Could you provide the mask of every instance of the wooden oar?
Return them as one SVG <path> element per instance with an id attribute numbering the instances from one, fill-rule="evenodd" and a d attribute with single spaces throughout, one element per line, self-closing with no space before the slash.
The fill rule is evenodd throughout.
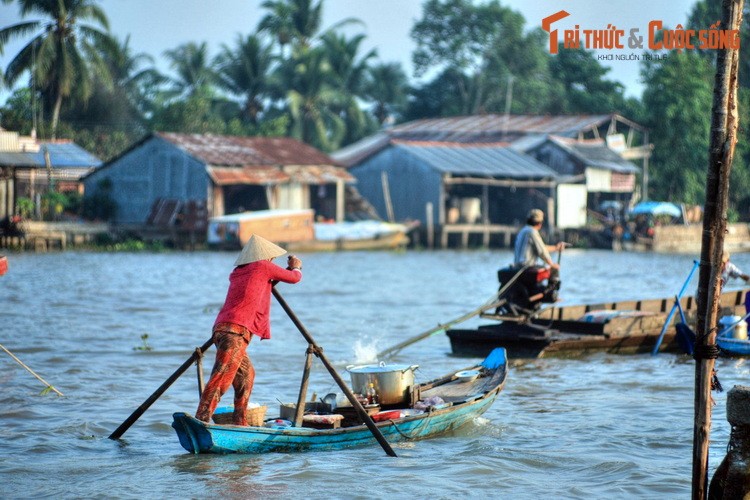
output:
<path id="1" fill-rule="evenodd" d="M 194 351 L 190 358 L 183 363 L 161 386 L 124 421 L 109 437 L 111 440 L 119 439 L 130 427 L 186 370 L 197 360 L 201 357 L 203 353 L 213 345 L 213 340 L 209 339 L 199 348 Z"/>
<path id="2" fill-rule="evenodd" d="M 487 310 L 497 308 L 506 301 L 502 298 L 505 293 L 529 266 L 523 266 L 506 284 L 487 301 L 482 305 L 475 309 L 459 317 L 444 323 L 438 325 L 424 332 L 403 341 L 376 354 L 376 358 L 380 359 L 391 356 L 406 347 L 419 341 L 441 332 L 454 325 L 467 320 Z"/>
<path id="3" fill-rule="evenodd" d="M 386 453 L 387 455 L 395 457 L 397 456 L 370 416 L 364 409 L 361 404 L 354 396 L 352 392 L 329 361 L 315 341 L 277 290 L 273 288 L 272 292 L 274 296 L 300 332 L 313 349 L 315 354 L 321 361 L 357 412 L 373 435 Z"/>

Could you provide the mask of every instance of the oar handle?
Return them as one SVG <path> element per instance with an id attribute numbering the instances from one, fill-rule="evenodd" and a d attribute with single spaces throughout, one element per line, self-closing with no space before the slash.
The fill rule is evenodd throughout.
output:
<path id="1" fill-rule="evenodd" d="M 197 348 L 188 360 L 187 360 L 142 404 L 109 436 L 109 439 L 119 439 L 130 427 L 185 371 L 213 344 L 213 339 L 209 339 L 199 348 L 200 354 Z"/>
<path id="2" fill-rule="evenodd" d="M 361 404 L 354 396 L 352 392 L 329 361 L 317 344 L 293 311 L 280 294 L 274 287 L 272 290 L 273 295 L 309 344 L 313 347 L 315 355 L 319 358 L 348 399 L 357 412 L 386 453 L 387 455 L 395 457 L 397 456 L 370 416 L 364 409 Z"/>

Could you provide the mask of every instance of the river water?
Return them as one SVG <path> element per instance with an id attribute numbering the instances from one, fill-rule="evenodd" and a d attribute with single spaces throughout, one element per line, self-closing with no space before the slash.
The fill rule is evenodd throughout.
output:
<path id="1" fill-rule="evenodd" d="M 43 385 L 1 351 L 3 389 L 0 398 L 0 474 L 3 498 L 302 498 L 319 496 L 329 498 L 687 498 L 691 487 L 694 364 L 691 358 L 669 354 L 624 356 L 597 354 L 571 359 L 543 359 L 512 366 L 505 389 L 489 412 L 453 434 L 424 441 L 393 444 L 398 458 L 387 457 L 377 445 L 339 452 L 222 456 L 192 456 L 182 449 L 170 424 L 173 411 L 194 412 L 198 400 L 195 369 L 186 372 L 117 442 L 106 438 L 210 336 L 210 328 L 226 293 L 227 279 L 236 255 L 232 253 L 62 253 L 9 255 L 10 272 L 0 279 L 0 343 L 65 395 L 41 394 Z M 279 290 L 346 381 L 345 365 L 365 361 L 375 353 L 479 306 L 496 290 L 495 271 L 512 259 L 507 250 L 336 253 L 302 255 L 305 279 L 298 285 L 279 284 Z M 678 293 L 697 256 L 566 250 L 562 260 L 562 298 L 569 303 L 669 296 Z M 250 353 L 258 372 L 252 400 L 269 405 L 269 415 L 277 411 L 279 401 L 295 401 L 307 344 L 277 304 L 272 304 L 272 340 L 251 342 Z M 448 339 L 442 332 L 405 349 L 388 362 L 418 364 L 418 382 L 471 365 L 479 359 L 451 357 Z M 715 393 L 710 461 L 711 475 L 724 456 L 730 430 L 725 418 L 726 392 Z M 719 359 L 716 366 L 725 390 L 748 381 L 750 366 L 743 360 Z M 309 388 L 320 396 L 338 389 L 317 360 Z M 750 270 L 750 255 L 737 254 L 733 261 Z M 213 359 L 213 348 L 204 364 L 208 373 Z"/>

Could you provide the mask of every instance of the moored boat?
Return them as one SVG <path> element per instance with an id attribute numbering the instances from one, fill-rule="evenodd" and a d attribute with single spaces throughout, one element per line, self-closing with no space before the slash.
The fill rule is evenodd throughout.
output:
<path id="1" fill-rule="evenodd" d="M 716 342 L 723 355 L 732 357 L 736 356 L 739 357 L 750 356 L 750 340 L 746 339 L 740 339 L 724 336 L 717 336 Z"/>
<path id="2" fill-rule="evenodd" d="M 678 315 L 670 313 L 675 303 L 675 297 L 658 299 L 634 300 L 605 303 L 561 306 L 553 305 L 540 309 L 528 318 L 510 318 L 495 314 L 482 314 L 483 318 L 496 320 L 494 323 L 482 325 L 474 329 L 451 329 L 446 331 L 454 354 L 476 356 L 485 354 L 495 347 L 505 347 L 512 359 L 578 355 L 592 351 L 626 354 L 651 352 L 661 335 L 662 340 L 659 351 L 680 352 L 675 325 L 682 320 Z M 744 314 L 744 301 L 747 289 L 722 292 L 720 303 L 720 315 L 731 315 Z M 683 297 L 680 302 L 687 324 L 694 324 L 697 306 L 694 297 Z M 669 324 L 661 334 L 668 319 Z"/>
<path id="3" fill-rule="evenodd" d="M 314 210 L 282 210 L 264 210 L 214 217 L 209 220 L 207 236 L 207 242 L 210 247 L 222 249 L 241 249 L 253 234 L 257 234 L 276 243 L 291 252 L 306 252 L 352 250 L 379 250 L 403 248 L 409 244 L 409 233 L 419 225 L 418 221 L 403 223 L 392 223 L 376 220 L 368 220 L 333 222 L 314 222 Z"/>
<path id="4" fill-rule="evenodd" d="M 415 403 L 403 408 L 390 407 L 372 415 L 378 429 L 387 440 L 392 442 L 433 437 L 461 427 L 483 413 L 492 405 L 504 386 L 507 374 L 507 360 L 505 349 L 495 349 L 481 364 L 414 386 Z M 264 426 L 240 426 L 205 423 L 186 413 L 174 413 L 172 426 L 176 431 L 181 445 L 190 453 L 251 453 L 337 450 L 376 443 L 376 439 L 370 429 L 355 417 L 350 406 L 334 408 L 330 415 L 317 415 L 302 420 L 302 426 L 276 425 L 276 418 L 267 419 Z"/>
<path id="5" fill-rule="evenodd" d="M 723 328 L 717 333 L 716 342 L 722 354 L 731 357 L 741 357 L 750 356 L 750 341 L 748 338 L 748 327 L 746 320 L 750 315 L 749 313 L 742 317 L 736 316 L 726 316 L 720 319 L 719 323 Z"/>

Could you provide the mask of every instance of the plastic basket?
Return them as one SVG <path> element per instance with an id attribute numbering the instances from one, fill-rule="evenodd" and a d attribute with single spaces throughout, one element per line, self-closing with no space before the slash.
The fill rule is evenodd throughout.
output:
<path id="1" fill-rule="evenodd" d="M 265 415 L 267 410 L 267 406 L 264 405 L 246 409 L 246 417 L 248 426 L 263 426 Z M 233 411 L 234 411 L 233 407 L 218 408 L 213 415 L 213 419 L 216 424 L 225 425 L 232 425 Z"/>

